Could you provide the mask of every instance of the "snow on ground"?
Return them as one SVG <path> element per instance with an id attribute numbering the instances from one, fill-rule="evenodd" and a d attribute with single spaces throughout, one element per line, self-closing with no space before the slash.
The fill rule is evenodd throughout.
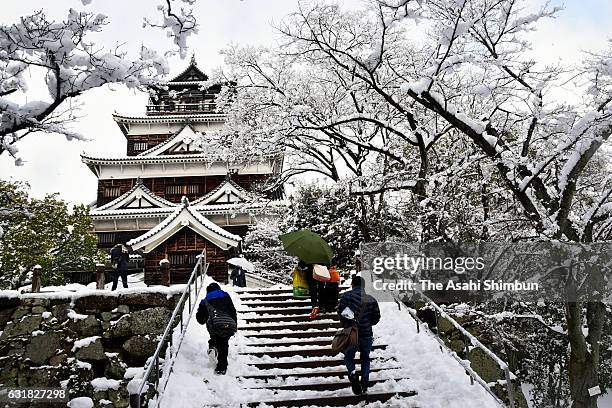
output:
<path id="1" fill-rule="evenodd" d="M 95 392 L 96 391 L 106 391 L 110 389 L 118 390 L 121 384 L 121 382 L 117 380 L 111 379 L 104 377 L 96 378 L 90 382 Z"/>
<path id="2" fill-rule="evenodd" d="M 128 288 L 123 288 L 120 279 L 118 287 L 115 291 L 111 291 L 112 283 L 107 283 L 104 290 L 97 290 L 95 282 L 85 285 L 74 283 L 58 286 L 46 286 L 42 288 L 40 293 L 35 293 L 27 292 L 32 288 L 28 286 L 23 287 L 18 290 L 0 290 L 0 296 L 7 298 L 36 298 L 59 299 L 75 299 L 91 295 L 96 295 L 117 296 L 121 294 L 154 293 L 161 293 L 165 294 L 169 297 L 183 292 L 185 284 L 176 284 L 169 286 L 155 285 L 157 286 L 146 286 L 144 283 L 144 273 L 128 275 Z M 80 317 L 76 314 L 70 316 L 77 319 Z"/>
<path id="3" fill-rule="evenodd" d="M 88 397 L 79 397 L 74 399 L 73 399 L 68 402 L 67 405 L 70 408 L 93 408 L 94 404 L 92 399 Z"/>
<path id="4" fill-rule="evenodd" d="M 431 334 L 416 331 L 416 324 L 405 310 L 399 311 L 396 303 L 380 303 L 382 321 L 374 328 L 375 344 L 388 344 L 387 350 L 373 350 L 371 358 L 381 360 L 396 359 L 396 361 L 373 362 L 373 367 L 389 367 L 389 371 L 371 373 L 371 380 L 386 379 L 370 388 L 370 392 L 416 390 L 418 395 L 407 400 L 391 400 L 384 404 L 372 403 L 368 407 L 392 407 L 425 406 L 429 408 L 445 408 L 451 406 L 459 406 L 469 408 L 494 408 L 498 406 L 490 395 L 479 385 L 471 385 L 468 377 L 461 366 L 446 352 L 441 352 L 438 344 Z M 239 330 L 230 342 L 228 375 L 222 376 L 213 375 L 214 366 L 208 359 L 206 353 L 209 337 L 205 328 L 192 319 L 187 328 L 186 337 L 177 358 L 165 392 L 160 401 L 158 408 L 166 408 L 180 406 L 184 408 L 200 408 L 205 404 L 223 406 L 237 406 L 248 401 L 261 401 L 286 398 L 298 398 L 319 397 L 323 395 L 353 395 L 349 389 L 341 390 L 326 394 L 320 391 L 275 391 L 246 388 L 286 384 L 296 385 L 317 382 L 338 382 L 338 377 L 314 378 L 273 379 L 264 384 L 253 379 L 239 380 L 238 376 L 250 374 L 279 374 L 283 369 L 259 370 L 252 366 L 247 366 L 247 362 L 277 362 L 307 359 L 325 360 L 331 357 L 290 357 L 280 358 L 244 356 L 238 353 L 253 351 L 253 347 L 246 347 L 245 331 L 240 331 L 240 327 L 245 325 L 245 314 L 239 312 Z M 271 339 L 259 344 L 258 351 L 284 350 L 283 339 Z M 233 287 L 221 286 L 230 294 L 237 309 L 244 309 Z M 291 372 L 306 372 L 312 369 L 292 369 Z M 316 369 L 320 371 L 334 371 L 334 367 Z M 254 316 L 252 311 L 247 316 Z M 201 298 L 206 294 L 202 291 Z"/>
<path id="5" fill-rule="evenodd" d="M 88 346 L 92 343 L 101 338 L 99 337 L 101 336 L 93 336 L 85 338 L 75 341 L 72 350 L 74 352 L 81 348 L 87 347 Z"/>

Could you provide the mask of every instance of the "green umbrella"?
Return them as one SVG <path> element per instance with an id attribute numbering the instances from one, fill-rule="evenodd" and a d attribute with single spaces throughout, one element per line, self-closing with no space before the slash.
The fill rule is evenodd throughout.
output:
<path id="1" fill-rule="evenodd" d="M 309 264 L 319 264 L 330 265 L 333 256 L 333 252 L 328 244 L 318 235 L 307 229 L 300 230 L 281 235 L 280 236 L 285 251 L 290 255 L 296 256 L 301 260 Z"/>

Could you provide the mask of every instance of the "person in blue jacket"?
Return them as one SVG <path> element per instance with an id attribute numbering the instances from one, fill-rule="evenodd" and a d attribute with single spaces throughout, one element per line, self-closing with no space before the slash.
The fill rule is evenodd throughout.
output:
<path id="1" fill-rule="evenodd" d="M 201 324 L 206 324 L 209 318 L 209 312 L 207 304 L 214 309 L 225 313 L 231 317 L 236 323 L 237 319 L 237 313 L 229 294 L 221 289 L 218 283 L 214 282 L 206 286 L 207 296 L 201 301 L 196 314 L 196 320 Z M 227 362 L 230 335 L 213 333 L 209 331 L 210 337 L 208 355 L 211 361 L 218 361 L 214 372 L 219 375 L 224 375 L 227 369 L 228 361 Z"/>
<path id="2" fill-rule="evenodd" d="M 358 346 L 347 349 L 344 353 L 344 359 L 353 392 L 357 395 L 366 394 L 369 386 L 370 360 L 370 354 L 373 343 L 373 335 L 372 326 L 376 325 L 380 320 L 380 311 L 378 303 L 372 296 L 365 293 L 365 284 L 363 278 L 359 276 L 353 276 L 352 281 L 352 289 L 343 294 L 338 303 L 338 308 L 337 312 L 343 327 L 352 327 L 357 319 L 358 335 Z M 361 358 L 361 380 L 355 368 L 355 355 L 358 350 Z M 354 318 L 347 318 L 345 310 L 348 307 Z"/>

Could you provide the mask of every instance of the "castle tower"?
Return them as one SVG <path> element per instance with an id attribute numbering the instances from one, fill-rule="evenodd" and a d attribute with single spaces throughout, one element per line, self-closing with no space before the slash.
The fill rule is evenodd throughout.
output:
<path id="1" fill-rule="evenodd" d="M 216 280 L 227 281 L 227 268 L 225 261 L 237 251 L 248 226 L 254 224 L 254 216 L 263 212 L 270 199 L 279 199 L 283 191 L 277 190 L 266 197 L 257 194 L 258 186 L 282 170 L 283 154 L 277 152 L 255 161 L 250 158 L 229 161 L 204 142 L 206 134 L 222 128 L 227 116 L 215 106 L 215 98 L 221 90 L 221 84 L 209 84 L 207 75 L 199 69 L 193 57 L 190 65 L 179 75 L 153 89 L 144 116 L 112 115 L 127 140 L 126 156 L 120 157 L 97 157 L 83 153 L 82 160 L 98 178 L 97 200 L 91 212 L 100 247 L 107 250 L 119 242 L 130 246 L 145 271 L 145 282 L 149 285 L 165 282 L 159 268 L 161 259 L 169 259 L 171 266 L 171 283 L 179 283 L 187 280 L 197 260 L 196 256 L 206 249 L 207 260 L 210 264 L 209 272 Z"/>

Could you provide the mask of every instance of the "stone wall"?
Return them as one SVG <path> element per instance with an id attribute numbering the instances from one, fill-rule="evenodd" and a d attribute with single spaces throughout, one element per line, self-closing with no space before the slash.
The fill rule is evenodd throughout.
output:
<path id="1" fill-rule="evenodd" d="M 93 398 L 96 407 L 129 407 L 129 397 L 126 390 L 126 384 L 135 374 L 141 372 L 147 358 L 151 356 L 180 296 L 176 291 L 170 288 L 157 292 L 149 290 L 139 291 L 113 292 L 109 291 L 20 295 L 13 292 L 0 292 L 0 386 L 39 387 L 64 387 L 69 389 L 71 398 L 85 396 Z M 30 405 L 41 407 L 49 404 Z"/>
<path id="2" fill-rule="evenodd" d="M 487 354 L 481 348 L 469 346 L 467 351 L 464 335 L 445 317 L 440 317 L 436 325 L 435 311 L 419 302 L 417 306 L 417 316 L 424 322 L 443 340 L 447 347 L 456 353 L 461 358 L 470 362 L 470 367 L 488 384 L 491 389 L 504 403 L 508 404 L 509 402 L 504 371 L 499 366 L 496 361 Z M 491 349 L 491 345 L 480 331 L 478 326 L 473 324 L 474 317 L 467 314 L 452 316 L 456 321 L 483 344 Z M 527 402 L 518 379 L 513 379 L 512 385 L 515 407 L 520 408 L 528 408 Z M 491 350 L 497 355 L 504 359 L 509 360 L 507 353 L 501 354 L 499 350 Z M 512 364 L 509 369 L 513 369 Z"/>

